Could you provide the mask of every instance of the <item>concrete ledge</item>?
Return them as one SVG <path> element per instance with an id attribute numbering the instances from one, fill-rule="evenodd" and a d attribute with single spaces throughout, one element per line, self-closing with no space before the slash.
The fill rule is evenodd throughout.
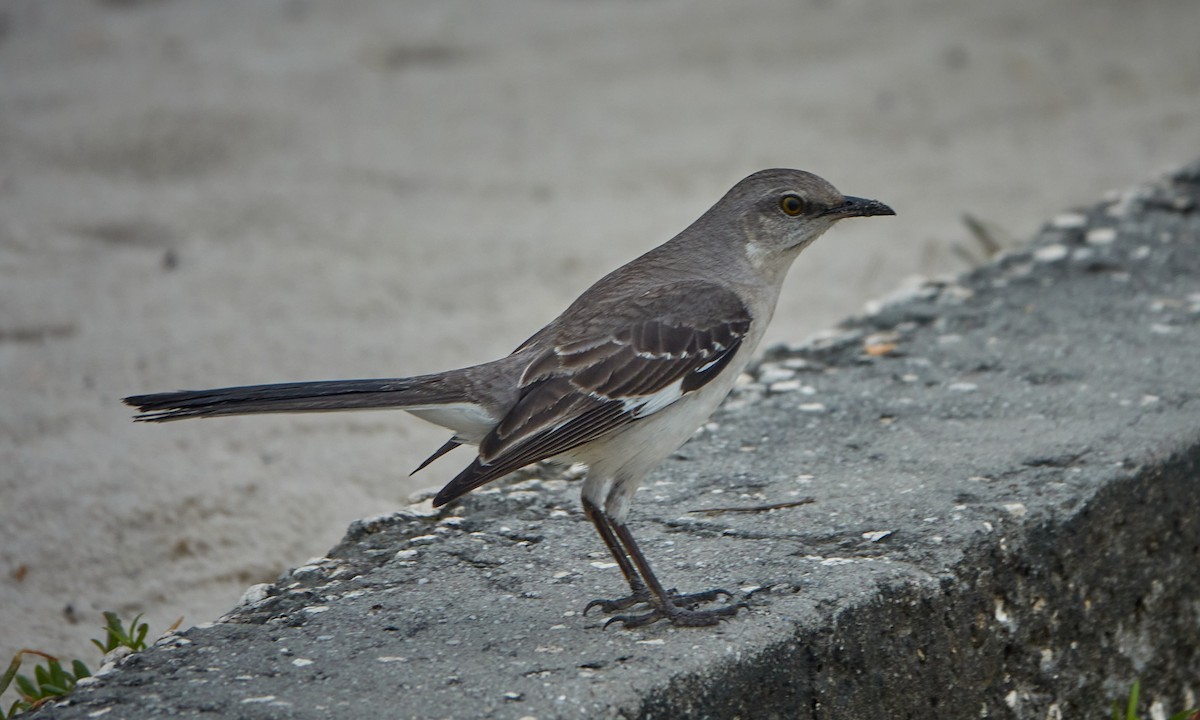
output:
<path id="1" fill-rule="evenodd" d="M 1140 677 L 1145 699 L 1177 712 L 1200 692 L 1200 207 L 1200 165 L 1049 223 L 1028 250 L 1004 257 L 949 284 L 928 284 L 810 345 L 775 349 L 709 426 L 649 480 L 633 513 L 634 529 L 664 579 L 685 591 L 719 585 L 750 595 L 751 610 L 715 629 L 677 630 L 659 624 L 634 632 L 598 627 L 603 618 L 578 615 L 587 599 L 621 594 L 623 583 L 578 510 L 577 483 L 547 472 L 469 497 L 443 514 L 416 507 L 389 517 L 358 522 L 327 558 L 293 571 L 220 623 L 174 635 L 70 696 L 69 702 L 31 714 L 36 718 L 578 717 L 1049 718 L 1098 717 Z M 688 511 L 781 503 L 792 506 L 761 512 Z"/>

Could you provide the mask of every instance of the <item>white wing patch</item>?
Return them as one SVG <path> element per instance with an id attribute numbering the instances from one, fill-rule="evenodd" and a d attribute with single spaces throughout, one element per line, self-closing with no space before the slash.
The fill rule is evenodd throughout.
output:
<path id="1" fill-rule="evenodd" d="M 682 388 L 684 377 L 652 394 L 627 398 L 623 400 L 624 411 L 631 414 L 635 418 L 642 418 L 653 414 L 669 406 L 681 398 L 684 394 Z"/>
<path id="2" fill-rule="evenodd" d="M 723 360 L 725 358 L 718 356 L 717 358 L 697 368 L 692 373 L 697 374 L 703 373 L 710 369 Z M 717 345 L 716 348 L 718 352 L 725 349 L 722 345 Z"/>

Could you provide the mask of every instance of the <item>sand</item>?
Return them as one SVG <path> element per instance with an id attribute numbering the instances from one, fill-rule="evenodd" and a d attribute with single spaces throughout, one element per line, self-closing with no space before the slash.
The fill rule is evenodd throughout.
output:
<path id="1" fill-rule="evenodd" d="M 588 2 L 516 0 L 504 3 L 76 1 L 8 0 L 0 12 L 0 660 L 23 646 L 94 660 L 101 610 L 144 614 L 156 632 L 181 615 L 186 625 L 212 620 L 235 603 L 244 588 L 327 551 L 352 519 L 396 509 L 417 489 L 437 486 L 468 460 L 461 450 L 411 480 L 407 474 L 446 435 L 401 413 L 223 419 L 158 426 L 134 425 L 119 398 L 137 392 L 304 379 L 402 376 L 488 360 L 510 350 L 602 274 L 680 231 L 742 176 L 769 165 L 801 167 L 822 174 L 847 193 L 880 198 L 900 215 L 844 224 L 806 253 L 794 268 L 768 341 L 800 340 L 914 276 L 963 270 L 954 246 L 972 246 L 960 217 L 970 212 L 1017 240 L 1057 212 L 1196 157 L 1200 148 L 1200 4 L 1194 2 L 869 0 Z"/>

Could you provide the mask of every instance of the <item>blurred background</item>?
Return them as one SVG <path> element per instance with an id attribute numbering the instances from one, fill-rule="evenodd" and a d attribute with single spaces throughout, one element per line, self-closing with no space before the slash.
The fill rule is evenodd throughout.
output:
<path id="1" fill-rule="evenodd" d="M 817 172 L 848 193 L 883 199 L 899 216 L 842 224 L 795 265 L 767 342 L 802 340 L 914 276 L 965 270 L 960 250 L 974 246 L 960 218 L 969 213 L 1015 244 L 1056 213 L 1200 156 L 1200 4 L 1190 0 L 891 0 L 647 0 L 511 0 L 505 3 L 281 0 L 6 0 L 0 7 L 0 665 L 20 646 L 96 660 L 86 638 L 100 635 L 101 610 L 145 614 L 155 633 L 181 615 L 186 625 L 212 620 L 231 607 L 246 587 L 328 551 L 354 518 L 395 510 L 415 489 L 438 486 L 468 461 L 461 450 L 411 480 L 407 475 L 446 435 L 402 413 L 243 418 L 153 426 L 134 425 L 119 398 L 132 393 L 289 380 L 401 376 L 486 361 L 511 350 L 599 276 L 682 230 L 741 177 L 766 166 L 792 166 Z"/>

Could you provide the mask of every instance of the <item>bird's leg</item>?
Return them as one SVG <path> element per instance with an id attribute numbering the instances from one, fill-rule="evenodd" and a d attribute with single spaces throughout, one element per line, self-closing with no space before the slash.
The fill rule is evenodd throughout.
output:
<path id="1" fill-rule="evenodd" d="M 626 609 L 636 604 L 649 602 L 651 597 L 649 590 L 613 532 L 606 514 L 585 497 L 581 502 L 585 514 L 592 523 L 620 568 L 631 590 L 631 595 L 616 599 L 597 599 L 589 602 L 584 611 L 585 616 L 593 607 L 599 607 L 602 612 L 609 613 Z"/>
<path id="2" fill-rule="evenodd" d="M 638 604 L 647 603 L 652 604 L 653 598 L 650 590 L 614 532 L 614 524 L 609 516 L 586 498 L 582 502 L 585 514 L 593 524 L 620 568 L 631 590 L 630 595 L 614 599 L 597 599 L 589 602 L 584 611 L 585 616 L 595 606 L 605 613 L 621 611 Z M 667 590 L 666 594 L 674 604 L 692 607 L 700 603 L 712 601 L 721 595 L 731 595 L 722 589 L 684 595 L 679 594 L 674 590 Z"/>
<path id="3" fill-rule="evenodd" d="M 684 595 L 665 590 L 655 575 L 626 525 L 609 520 L 613 532 L 632 561 L 651 594 L 649 601 L 652 608 L 649 612 L 638 615 L 621 615 L 612 617 L 605 625 L 620 621 L 629 629 L 649 624 L 661 619 L 666 619 L 674 626 L 704 626 L 718 624 L 721 619 L 735 615 L 740 608 L 747 606 L 741 602 L 709 610 L 696 610 L 692 607 L 699 602 L 711 601 L 721 595 L 731 596 L 729 592 L 719 589 Z"/>
<path id="4" fill-rule="evenodd" d="M 613 617 L 606 624 L 621 622 L 627 627 L 638 627 L 665 618 L 675 625 L 688 626 L 716 625 L 722 618 L 734 615 L 745 603 L 740 603 L 706 611 L 694 610 L 695 605 L 714 600 L 722 595 L 731 596 L 728 591 L 717 589 L 685 595 L 664 588 L 657 578 L 626 525 L 616 522 L 597 506 L 585 498 L 582 503 L 585 514 L 595 527 L 622 571 L 631 589 L 630 596 L 613 600 L 593 600 L 585 609 L 585 613 L 593 607 L 600 607 L 603 612 L 615 612 L 643 603 L 651 605 L 651 611 L 638 615 L 622 615 Z"/>

